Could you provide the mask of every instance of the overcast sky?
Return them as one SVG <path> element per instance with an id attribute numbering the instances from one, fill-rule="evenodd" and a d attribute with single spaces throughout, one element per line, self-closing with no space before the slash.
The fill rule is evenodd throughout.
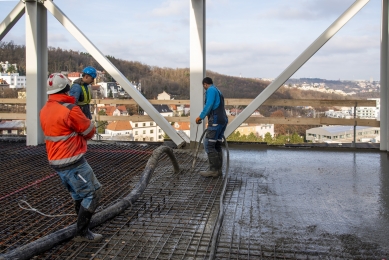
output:
<path id="1" fill-rule="evenodd" d="M 207 48 L 207 69 L 232 76 L 271 78 L 275 78 L 295 59 L 355 1 L 353 0 L 292 0 L 207 0 L 206 38 Z M 149 0 L 145 1 L 125 0 L 55 0 L 54 2 L 96 46 L 103 54 L 126 60 L 137 61 L 154 66 L 177 68 L 189 67 L 189 16 L 190 0 Z M 310 77 L 330 79 L 370 79 L 379 80 L 381 0 L 370 0 L 368 4 L 295 74 L 292 78 Z M 48 17 L 48 30 L 49 46 L 82 51 L 86 51 L 49 12 Z M 24 16 L 5 37 L 3 41 L 13 41 L 18 44 L 25 44 L 25 21 Z M 0 22 L 13 9 L 17 2 L 0 0 Z"/>

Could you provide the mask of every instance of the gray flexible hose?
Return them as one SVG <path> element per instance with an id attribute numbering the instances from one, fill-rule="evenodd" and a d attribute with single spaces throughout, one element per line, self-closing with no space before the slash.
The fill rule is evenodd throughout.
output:
<path id="1" fill-rule="evenodd" d="M 227 182 L 229 170 L 229 150 L 227 141 L 225 137 L 223 136 L 225 143 L 227 155 L 226 166 L 226 172 L 223 185 L 223 189 L 221 193 L 220 200 L 220 207 L 217 219 L 217 221 L 214 226 L 213 234 L 212 239 L 212 244 L 210 250 L 209 260 L 213 260 L 215 258 L 216 250 L 217 243 L 219 238 L 220 228 L 223 221 L 224 213 L 224 208 L 223 203 L 226 191 Z"/>
<path id="2" fill-rule="evenodd" d="M 116 216 L 121 213 L 135 202 L 145 190 L 147 186 L 152 174 L 157 166 L 158 160 L 163 153 L 167 154 L 172 162 L 174 169 L 174 173 L 178 173 L 180 171 L 178 163 L 171 148 L 166 146 L 161 146 L 153 151 L 153 153 L 148 161 L 144 171 L 142 174 L 141 178 L 133 190 L 125 197 L 115 204 L 94 215 L 90 224 L 90 228 L 97 226 Z M 19 259 L 17 260 L 29 259 L 34 256 L 44 252 L 50 249 L 56 245 L 64 241 L 73 237 L 75 233 L 76 223 L 63 229 L 59 230 L 39 239 L 4 254 L 0 255 L 0 260 L 8 260 Z"/>

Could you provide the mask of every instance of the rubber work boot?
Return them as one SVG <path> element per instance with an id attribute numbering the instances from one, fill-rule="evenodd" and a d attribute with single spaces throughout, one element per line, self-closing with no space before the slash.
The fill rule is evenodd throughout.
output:
<path id="1" fill-rule="evenodd" d="M 75 211 L 77 216 L 78 216 L 81 205 L 82 200 L 76 200 L 74 201 L 75 203 Z"/>
<path id="2" fill-rule="evenodd" d="M 222 173 L 222 172 L 218 170 L 221 168 L 221 164 L 218 153 L 217 153 L 213 152 L 215 153 L 210 153 L 208 154 L 209 166 L 209 170 L 207 171 L 201 171 L 198 173 L 202 176 L 207 177 L 217 177 L 221 175 Z"/>
<path id="3" fill-rule="evenodd" d="M 90 221 L 93 213 L 90 212 L 83 207 L 81 205 L 79 212 L 77 222 L 76 232 L 76 236 L 74 237 L 73 241 L 78 242 L 98 242 L 104 237 L 100 234 L 96 234 L 90 231 L 89 228 Z"/>

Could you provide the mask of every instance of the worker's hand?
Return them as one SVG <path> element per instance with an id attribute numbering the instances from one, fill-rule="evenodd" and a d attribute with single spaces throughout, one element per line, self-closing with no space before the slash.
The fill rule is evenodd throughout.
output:
<path id="1" fill-rule="evenodd" d="M 201 124 L 202 123 L 202 119 L 199 117 L 197 117 L 196 120 L 196 124 Z"/>

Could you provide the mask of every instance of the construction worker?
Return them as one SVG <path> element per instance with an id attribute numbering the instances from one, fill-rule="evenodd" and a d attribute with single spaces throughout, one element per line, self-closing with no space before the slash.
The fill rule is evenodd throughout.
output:
<path id="1" fill-rule="evenodd" d="M 80 106 L 81 109 L 86 116 L 87 118 L 92 119 L 92 116 L 90 110 L 90 106 L 89 104 L 91 100 L 91 84 L 97 76 L 97 72 L 95 68 L 88 66 L 82 71 L 82 78 L 75 79 L 69 93 L 71 97 L 72 96 L 75 97 L 75 101 L 78 106 Z"/>
<path id="2" fill-rule="evenodd" d="M 69 96 L 70 82 L 65 76 L 59 73 L 55 73 L 50 75 L 47 81 L 47 93 L 49 96 L 47 102 L 40 112 L 40 119 L 45 138 L 47 154 L 50 166 L 55 170 L 70 193 L 75 203 L 76 214 L 78 215 L 76 228 L 76 232 L 74 240 L 78 242 L 84 241 L 91 242 L 97 242 L 102 239 L 102 235 L 93 233 L 89 229 L 89 225 L 92 215 L 96 209 L 101 195 L 101 185 L 97 179 L 92 169 L 84 157 L 87 150 L 87 140 L 93 137 L 95 130 L 94 124 L 84 114 L 78 106 L 74 104 L 75 101 L 73 96 Z"/>
<path id="3" fill-rule="evenodd" d="M 205 77 L 202 82 L 203 87 L 206 91 L 205 106 L 199 117 L 196 118 L 196 123 L 199 124 L 203 121 L 206 116 L 208 117 L 208 123 L 207 132 L 204 139 L 204 147 L 206 152 L 208 156 L 209 166 L 209 171 L 201 171 L 200 174 L 205 177 L 217 177 L 222 175 L 222 167 L 223 157 L 221 145 L 222 145 L 222 139 L 228 122 L 228 118 L 225 111 L 224 102 L 224 98 L 222 94 L 218 88 L 213 84 L 213 80 L 209 77 Z"/>

